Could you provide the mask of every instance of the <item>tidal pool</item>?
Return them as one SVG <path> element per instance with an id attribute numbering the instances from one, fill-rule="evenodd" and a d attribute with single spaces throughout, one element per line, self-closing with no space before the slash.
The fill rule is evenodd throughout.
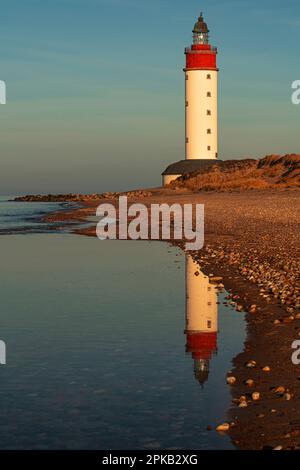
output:
<path id="1" fill-rule="evenodd" d="M 242 350 L 245 333 L 244 316 L 223 306 L 224 293 L 217 296 L 215 288 L 186 255 L 165 243 L 106 241 L 71 235 L 37 234 L 1 236 L 0 298 L 1 302 L 0 337 L 7 345 L 7 365 L 0 365 L 0 449 L 233 449 L 229 438 L 207 430 L 208 425 L 214 427 L 224 421 L 231 399 L 225 376 L 233 357 Z"/>

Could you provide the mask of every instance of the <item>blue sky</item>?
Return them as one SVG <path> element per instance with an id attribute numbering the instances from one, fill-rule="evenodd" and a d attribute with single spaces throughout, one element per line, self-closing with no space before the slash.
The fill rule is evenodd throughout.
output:
<path id="1" fill-rule="evenodd" d="M 1 149 L 0 194 L 46 192 L 96 192 L 160 185 L 160 172 L 169 164 L 184 157 L 184 48 L 192 43 L 192 28 L 201 10 L 211 31 L 211 44 L 218 46 L 220 126 L 219 153 L 223 159 L 261 156 L 272 153 L 300 152 L 299 136 L 300 106 L 291 105 L 291 82 L 300 78 L 300 5 L 298 0 L 242 0 L 148 0 L 11 0 L 0 6 L 1 21 L 0 36 L 0 79 L 7 83 L 7 105 L 0 105 L 0 137 Z"/>

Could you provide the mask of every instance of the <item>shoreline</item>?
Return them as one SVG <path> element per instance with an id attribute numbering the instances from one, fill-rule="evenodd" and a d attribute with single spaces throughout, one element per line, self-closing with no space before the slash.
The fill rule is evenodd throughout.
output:
<path id="1" fill-rule="evenodd" d="M 66 223 L 64 228 L 58 221 L 56 226 L 53 222 L 47 221 L 48 216 L 53 213 L 61 213 L 63 218 L 64 212 L 75 211 L 81 207 L 79 203 L 75 203 L 71 201 L 56 201 L 56 208 L 51 208 L 46 209 L 42 205 L 50 201 L 23 201 L 26 202 L 39 203 L 39 210 L 26 215 L 20 213 L 20 216 L 16 215 L 17 221 L 21 220 L 23 224 L 9 227 L 0 228 L 0 236 L 7 235 L 29 234 L 34 232 L 39 233 L 52 233 L 56 230 L 63 230 L 68 228 L 71 225 Z M 7 202 L 11 203 L 16 202 L 18 198 L 10 199 L 2 202 Z"/>
<path id="2" fill-rule="evenodd" d="M 233 403 L 228 413 L 228 423 L 232 424 L 228 432 L 237 449 L 265 449 L 278 447 L 285 449 L 300 449 L 300 413 L 297 409 L 297 401 L 300 397 L 300 366 L 294 366 L 291 361 L 291 343 L 300 336 L 299 283 L 300 274 L 299 259 L 299 249 L 300 191 L 295 189 L 280 191 L 274 190 L 225 193 L 191 193 L 184 191 L 158 189 L 152 191 L 152 195 L 133 197 L 131 202 L 141 202 L 147 205 L 160 202 L 205 203 L 206 221 L 205 248 L 199 252 L 193 252 L 193 256 L 203 273 L 217 275 L 223 278 L 222 282 L 231 296 L 230 302 L 235 302 L 237 311 L 246 311 L 247 335 L 243 351 L 233 359 L 233 367 L 229 375 L 236 378 L 235 385 L 227 385 L 224 376 L 224 386 L 230 386 Z M 60 223 L 70 228 L 69 222 L 86 224 L 86 218 L 95 214 L 95 209 L 102 201 L 116 203 L 116 198 L 82 201 L 82 207 L 74 210 L 47 214 L 43 219 L 49 223 Z M 78 235 L 95 236 L 95 225 L 70 230 Z M 239 398 L 245 396 L 247 405 L 239 408 Z M 251 397 L 253 392 L 260 392 L 260 399 L 254 402 Z M 256 366 L 250 369 L 244 365 L 255 360 Z M 255 382 L 251 388 L 244 383 L 250 379 Z M 279 387 L 284 387 L 284 391 L 274 392 Z M 182 247 L 180 243 L 169 240 L 173 244 Z M 261 370 L 267 366 L 271 369 L 267 372 Z"/>

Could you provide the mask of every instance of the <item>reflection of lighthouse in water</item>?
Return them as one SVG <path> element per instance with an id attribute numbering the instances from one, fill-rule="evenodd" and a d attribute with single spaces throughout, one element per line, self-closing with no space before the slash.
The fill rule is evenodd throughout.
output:
<path id="1" fill-rule="evenodd" d="M 209 278 L 200 271 L 196 262 L 194 262 L 191 256 L 187 253 L 186 258 L 186 328 L 185 332 L 186 336 L 186 351 L 192 354 L 194 361 L 194 368 L 195 378 L 199 381 L 202 386 L 207 381 L 209 372 L 209 362 L 212 356 L 217 350 L 218 315 L 217 296 L 217 292 L 215 286 L 209 282 Z"/>

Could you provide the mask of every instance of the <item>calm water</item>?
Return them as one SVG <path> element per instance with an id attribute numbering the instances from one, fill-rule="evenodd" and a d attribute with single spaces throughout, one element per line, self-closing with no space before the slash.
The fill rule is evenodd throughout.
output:
<path id="1" fill-rule="evenodd" d="M 187 257 L 165 243 L 129 242 L 106 242 L 72 235 L 33 234 L 25 236 L 0 236 L 1 251 L 0 294 L 1 301 L 0 338 L 7 344 L 7 364 L 0 366 L 1 385 L 0 394 L 0 449 L 232 449 L 229 438 L 206 430 L 207 425 L 215 425 L 224 421 L 231 399 L 225 376 L 233 357 L 243 349 L 244 331 L 243 315 L 225 308 L 222 304 L 224 294 L 220 294 L 218 306 L 215 290 Z"/>
<path id="2" fill-rule="evenodd" d="M 0 196 L 0 234 L 11 232 L 17 233 L 40 232 L 44 232 L 48 230 L 46 224 L 36 220 L 37 217 L 41 217 L 48 212 L 58 210 L 65 206 L 68 207 L 68 205 L 64 203 L 40 203 L 20 202 L 16 203 L 11 200 L 15 197 L 13 196 Z"/>

